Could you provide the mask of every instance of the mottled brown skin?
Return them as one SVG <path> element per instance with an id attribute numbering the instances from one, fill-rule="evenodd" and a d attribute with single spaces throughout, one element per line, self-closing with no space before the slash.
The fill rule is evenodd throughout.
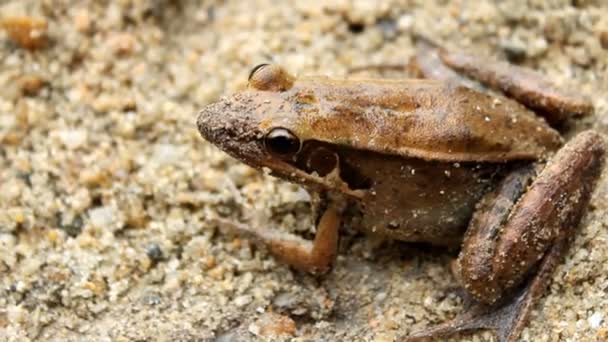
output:
<path id="1" fill-rule="evenodd" d="M 419 80 L 346 80 L 321 77 L 293 77 L 276 65 L 265 65 L 254 70 L 250 76 L 248 89 L 204 108 L 197 119 L 202 136 L 233 156 L 254 167 L 270 169 L 275 176 L 300 184 L 313 194 L 315 212 L 319 213 L 317 235 L 312 243 L 290 234 L 218 220 L 265 244 L 274 255 L 301 270 L 318 273 L 328 270 L 336 254 L 339 227 L 341 223 L 403 241 L 422 241 L 445 245 L 459 244 L 464 236 L 461 253 L 454 266 L 455 276 L 475 303 L 465 313 L 448 323 L 411 336 L 416 339 L 479 328 L 493 328 L 501 340 L 515 340 L 522 329 L 534 300 L 542 294 L 547 280 L 584 212 L 603 163 L 604 145 L 600 135 L 591 131 L 580 134 L 564 147 L 559 134 L 527 108 L 507 98 L 490 96 L 462 85 L 452 77 L 447 81 Z M 559 150 L 546 167 L 542 163 Z"/>

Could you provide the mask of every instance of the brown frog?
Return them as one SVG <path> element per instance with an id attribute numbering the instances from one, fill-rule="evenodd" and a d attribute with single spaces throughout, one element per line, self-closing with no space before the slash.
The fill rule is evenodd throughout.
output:
<path id="1" fill-rule="evenodd" d="M 343 224 L 398 240 L 446 245 L 461 245 L 461 251 L 453 266 L 455 276 L 471 299 L 468 309 L 452 321 L 409 336 L 412 340 L 483 328 L 494 329 L 501 341 L 513 341 L 520 335 L 535 300 L 543 293 L 551 274 L 575 232 L 603 166 L 604 144 L 600 135 L 592 131 L 581 132 L 563 147 L 561 135 L 546 122 L 558 125 L 571 114 L 585 114 L 594 110 L 589 100 L 561 90 L 531 70 L 460 53 L 423 46 L 413 64 L 422 75 L 440 80 L 333 79 L 325 77 L 294 77 L 279 66 L 264 64 L 252 69 L 246 90 L 207 106 L 199 113 L 197 125 L 202 136 L 234 157 L 256 168 L 267 168 L 276 176 L 304 186 L 313 196 L 313 212 L 318 213 L 316 237 L 312 242 L 290 234 L 239 225 L 234 226 L 265 244 L 274 255 L 298 269 L 313 272 L 327 272 L 336 255 L 339 226 Z M 452 69 L 458 70 L 507 95 L 489 95 L 476 84 L 468 87 Z"/>

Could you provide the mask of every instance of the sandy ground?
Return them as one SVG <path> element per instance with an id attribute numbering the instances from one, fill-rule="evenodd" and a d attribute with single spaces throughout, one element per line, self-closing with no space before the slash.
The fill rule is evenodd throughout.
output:
<path id="1" fill-rule="evenodd" d="M 187 1 L 143 0 L 95 1 L 0 1 L 0 18 L 25 15 L 40 19 L 32 35 L 21 39 L 3 29 L 0 38 L 0 341 L 123 341 L 358 340 L 391 341 L 455 315 L 462 308 L 448 264 L 456 252 L 401 243 L 383 243 L 346 230 L 334 272 L 319 278 L 294 272 L 248 242 L 217 231 L 205 220 L 214 213 L 307 234 L 310 222 L 306 195 L 298 188 L 260 174 L 230 158 L 200 138 L 195 125 L 196 110 L 221 96 L 241 89 L 252 66 L 271 59 L 294 72 L 344 76 L 348 67 L 372 63 L 402 63 L 413 54 L 412 32 L 421 32 L 448 46 L 468 49 L 539 69 L 560 84 L 569 84 L 593 98 L 597 113 L 572 125 L 569 135 L 590 127 L 608 134 L 608 8 L 603 0 L 493 1 L 336 1 L 329 6 L 314 0 L 302 1 L 296 6 L 277 1 Z M 608 340 L 608 182 L 604 172 L 573 246 L 523 334 L 522 341 L 591 341 Z M 479 333 L 462 340 L 492 341 L 491 333 Z"/>

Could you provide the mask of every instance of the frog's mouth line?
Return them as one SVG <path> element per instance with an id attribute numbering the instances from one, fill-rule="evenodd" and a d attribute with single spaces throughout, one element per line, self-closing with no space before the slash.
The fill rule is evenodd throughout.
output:
<path id="1" fill-rule="evenodd" d="M 338 191 L 356 198 L 360 199 L 364 197 L 366 191 L 362 189 L 351 189 L 348 183 L 343 180 L 341 176 L 339 164 L 330 172 L 322 176 L 315 172 L 309 173 L 299 168 L 295 165 L 289 162 L 275 159 L 271 157 L 266 157 L 263 163 L 258 163 L 254 167 L 270 170 L 269 174 L 301 185 L 306 187 L 319 188 L 319 190 L 332 191 Z"/>

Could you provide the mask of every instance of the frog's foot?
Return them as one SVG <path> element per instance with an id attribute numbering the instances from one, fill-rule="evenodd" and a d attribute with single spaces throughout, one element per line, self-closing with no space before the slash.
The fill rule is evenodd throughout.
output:
<path id="1" fill-rule="evenodd" d="M 276 257 L 282 261 L 297 269 L 311 273 L 324 273 L 330 269 L 337 253 L 338 238 L 339 238 L 338 230 L 340 223 L 340 218 L 338 212 L 335 208 L 330 206 L 325 211 L 321 217 L 317 226 L 317 231 L 313 242 L 301 238 L 293 234 L 286 233 L 270 229 L 253 228 L 247 225 L 219 218 L 213 219 L 220 227 L 227 228 L 231 231 L 247 238 L 251 239 L 255 242 L 264 246 Z"/>
<path id="2" fill-rule="evenodd" d="M 474 304 L 461 316 L 451 322 L 425 332 L 414 334 L 414 338 L 429 337 L 482 328 L 496 329 L 501 341 L 513 341 L 518 337 L 536 300 L 541 296 L 554 269 L 573 236 L 588 202 L 603 165 L 605 149 L 602 139 L 597 133 L 589 131 L 580 134 L 558 151 L 542 170 L 536 179 L 528 186 L 534 173 L 531 167 L 519 168 L 505 178 L 495 191 L 488 194 L 480 203 L 469 225 L 455 269 L 457 279 L 478 304 Z M 526 278 L 531 278 L 528 285 L 518 292 L 518 287 L 525 283 Z"/>
<path id="3" fill-rule="evenodd" d="M 411 334 L 406 341 L 411 342 L 451 335 L 459 333 L 473 332 L 482 329 L 493 330 L 499 342 L 511 342 L 516 340 L 526 324 L 534 304 L 540 298 L 547 287 L 554 269 L 559 262 L 567 244 L 564 239 L 552 247 L 541 263 L 535 276 L 524 286 L 518 288 L 509 296 L 497 304 L 489 305 L 477 302 L 465 293 L 465 310 L 452 320 L 432 327 L 428 329 Z"/>

